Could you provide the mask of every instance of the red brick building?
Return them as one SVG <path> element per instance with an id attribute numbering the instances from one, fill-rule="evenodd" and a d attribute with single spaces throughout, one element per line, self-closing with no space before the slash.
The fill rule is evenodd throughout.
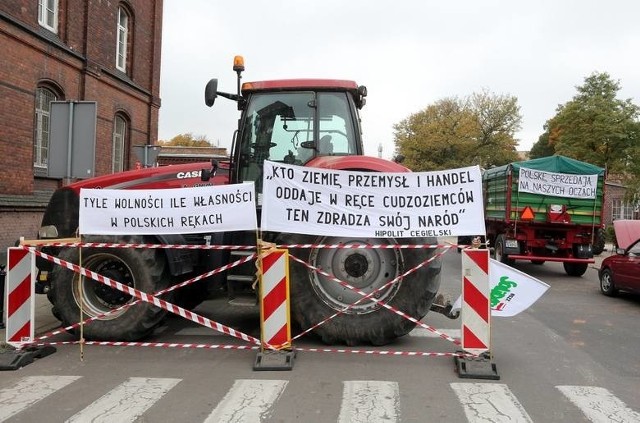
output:
<path id="1" fill-rule="evenodd" d="M 611 226 L 614 220 L 623 219 L 640 219 L 638 204 L 628 202 L 625 198 L 626 190 L 625 186 L 618 181 L 612 178 L 611 178 L 606 182 L 605 195 L 605 202 L 603 206 L 603 219 L 607 227 Z"/>
<path id="2" fill-rule="evenodd" d="M 100 175 L 134 167 L 136 160 L 132 147 L 156 143 L 158 127 L 162 16 L 163 0 L 122 0 L 100 1 L 74 0 L 14 0 L 0 2 L 0 44 L 3 50 L 0 65 L 0 204 L 0 252 L 21 236 L 35 238 L 42 213 L 50 195 L 64 181 L 47 177 L 49 151 L 50 101 L 95 101 L 97 105 L 95 175 Z"/>

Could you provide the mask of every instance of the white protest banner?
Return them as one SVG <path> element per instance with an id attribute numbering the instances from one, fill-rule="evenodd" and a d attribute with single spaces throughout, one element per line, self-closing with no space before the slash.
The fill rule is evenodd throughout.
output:
<path id="1" fill-rule="evenodd" d="M 156 234 L 201 233 L 244 230 L 255 230 L 257 226 L 255 202 L 255 190 L 253 182 L 240 184 L 186 188 L 139 190 L 80 189 L 79 230 L 81 234 L 107 235 L 124 234 Z"/>
<path id="2" fill-rule="evenodd" d="M 516 315 L 527 309 L 539 299 L 548 289 L 549 285 L 535 278 L 498 261 L 490 258 L 489 269 L 489 281 L 491 289 L 490 294 L 491 315 L 494 317 L 511 317 Z M 461 309 L 461 298 L 458 298 L 452 306 L 452 311 Z"/>
<path id="3" fill-rule="evenodd" d="M 598 175 L 584 175 L 564 174 L 530 169 L 521 167 L 519 171 L 519 178 L 518 191 L 551 196 L 590 199 L 595 199 L 596 197 Z"/>
<path id="4" fill-rule="evenodd" d="M 264 169 L 261 230 L 269 231 L 332 236 L 394 238 L 431 237 L 485 234 L 485 228 L 480 168 L 477 166 L 433 172 L 392 173 L 344 171 L 304 167 L 264 161 Z"/>

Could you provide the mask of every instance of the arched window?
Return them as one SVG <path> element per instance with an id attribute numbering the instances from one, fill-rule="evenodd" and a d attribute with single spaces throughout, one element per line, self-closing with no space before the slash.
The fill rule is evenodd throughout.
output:
<path id="1" fill-rule="evenodd" d="M 41 86 L 36 89 L 35 106 L 35 131 L 34 150 L 33 154 L 34 160 L 34 167 L 47 169 L 48 163 L 51 120 L 51 102 L 59 99 L 59 95 L 49 87 Z"/>
<path id="2" fill-rule="evenodd" d="M 132 21 L 130 12 L 123 6 L 118 6 L 117 25 L 117 39 L 116 62 L 116 68 L 121 71 L 126 73 L 128 63 L 130 30 L 131 28 Z"/>
<path id="3" fill-rule="evenodd" d="M 114 120 L 113 132 L 112 163 L 112 172 L 119 172 L 125 170 L 127 140 L 128 126 L 126 117 L 121 114 L 116 114 Z"/>

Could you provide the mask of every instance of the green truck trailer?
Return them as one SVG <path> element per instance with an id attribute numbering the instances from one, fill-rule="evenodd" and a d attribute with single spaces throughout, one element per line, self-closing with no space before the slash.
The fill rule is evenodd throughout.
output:
<path id="1" fill-rule="evenodd" d="M 532 160 L 516 162 L 485 170 L 483 174 L 483 184 L 487 241 L 494 247 L 495 259 L 510 265 L 517 260 L 526 260 L 539 265 L 547 261 L 562 262 L 567 275 L 580 276 L 586 272 L 589 263 L 593 263 L 593 248 L 598 232 L 602 231 L 605 169 L 563 156 L 556 155 Z"/>

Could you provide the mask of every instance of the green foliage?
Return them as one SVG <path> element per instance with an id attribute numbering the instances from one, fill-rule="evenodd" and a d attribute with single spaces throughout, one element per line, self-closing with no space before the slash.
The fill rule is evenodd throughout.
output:
<path id="1" fill-rule="evenodd" d="M 636 122 L 629 127 L 629 138 L 634 141 L 631 141 L 631 147 L 628 147 L 625 153 L 626 161 L 625 171 L 621 175 L 621 181 L 627 188 L 625 195 L 625 202 L 632 204 L 640 204 L 640 122 Z"/>
<path id="2" fill-rule="evenodd" d="M 614 228 L 613 226 L 608 226 L 605 230 L 605 238 L 606 242 L 612 243 L 616 243 L 616 240 Z"/>
<path id="3" fill-rule="evenodd" d="M 529 153 L 529 158 L 534 159 L 551 156 L 555 154 L 555 150 L 552 144 L 549 143 L 549 134 L 546 130 L 539 138 L 537 142 L 533 144 L 533 145 Z"/>
<path id="4" fill-rule="evenodd" d="M 197 135 L 195 136 L 191 133 L 186 133 L 177 135 L 170 140 L 166 141 L 160 140 L 157 144 L 164 146 L 175 146 L 198 147 L 211 147 L 212 145 L 205 135 Z"/>
<path id="5" fill-rule="evenodd" d="M 415 171 L 440 170 L 478 164 L 484 168 L 504 164 L 517 160 L 515 133 L 519 129 L 522 120 L 516 98 L 511 96 L 497 95 L 484 92 L 473 94 L 466 99 L 452 98 L 444 98 L 394 125 L 394 139 L 397 155 L 404 156 L 403 164 Z"/>
<path id="6" fill-rule="evenodd" d="M 639 110 L 630 100 L 619 100 L 617 96 L 620 86 L 619 82 L 613 81 L 607 73 L 594 73 L 585 79 L 584 85 L 577 87 L 577 93 L 572 100 L 558 107 L 556 115 L 546 123 L 548 144 L 556 153 L 607 168 L 609 172 L 618 173 L 626 171 L 630 149 L 638 142 L 637 121 Z"/>

